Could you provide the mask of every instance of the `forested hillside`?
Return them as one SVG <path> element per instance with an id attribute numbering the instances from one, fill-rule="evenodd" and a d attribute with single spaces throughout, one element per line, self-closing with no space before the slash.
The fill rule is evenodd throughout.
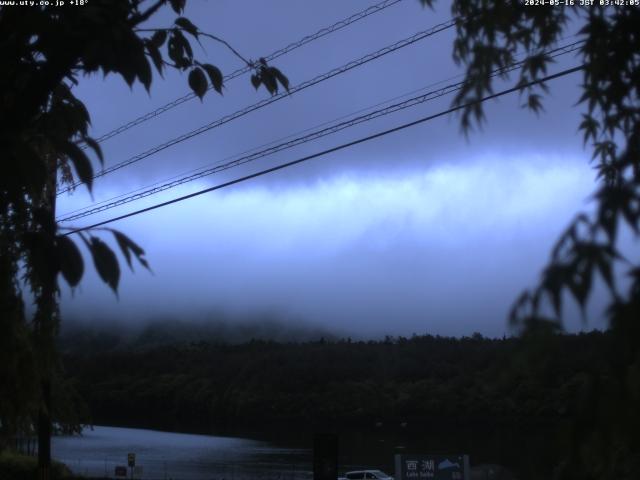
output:
<path id="1" fill-rule="evenodd" d="M 524 338 L 488 339 L 478 335 L 460 339 L 429 336 L 387 338 L 382 341 L 321 340 L 301 343 L 255 341 L 234 345 L 203 342 L 143 349 L 113 349 L 95 353 L 67 353 L 64 357 L 66 373 L 88 405 L 96 424 L 141 426 L 184 431 L 212 431 L 223 427 L 266 426 L 279 422 L 303 422 L 307 425 L 368 425 L 388 421 L 413 425 L 428 422 L 548 423 L 567 416 L 579 406 L 580 396 L 600 366 L 609 346 L 609 334 L 598 332 L 575 335 L 557 335 L 542 331 Z"/>

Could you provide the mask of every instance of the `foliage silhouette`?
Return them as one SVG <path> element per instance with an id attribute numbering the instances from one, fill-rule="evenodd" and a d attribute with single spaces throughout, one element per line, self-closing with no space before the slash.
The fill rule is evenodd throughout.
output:
<path id="1" fill-rule="evenodd" d="M 74 240 L 62 233 L 54 220 L 57 184 L 72 185 L 79 181 L 92 191 L 95 162 L 104 162 L 100 144 L 88 135 L 91 114 L 73 92 L 82 75 L 98 73 L 119 75 L 130 87 L 138 81 L 149 92 L 153 79 L 152 64 L 161 76 L 166 67 L 188 72 L 188 84 L 201 99 L 210 87 L 222 94 L 222 75 L 218 67 L 197 61 L 185 33 L 198 40 L 203 37 L 219 42 L 238 56 L 260 76 L 260 81 L 273 95 L 279 85 L 288 88 L 288 80 L 279 70 L 263 61 L 249 62 L 224 40 L 199 30 L 187 17 L 178 16 L 169 28 L 143 28 L 163 6 L 170 6 L 177 15 L 183 14 L 187 0 L 157 0 L 150 2 L 139 0 L 93 0 L 75 8 L 60 9 L 53 6 L 36 5 L 25 7 L 6 5 L 0 6 L 0 61 L 4 68 L 0 81 L 0 154 L 3 158 L 0 179 L 0 320 L 7 349 L 1 353 L 7 357 L 0 367 L 3 392 L 14 392 L 13 397 L 0 400 L 0 422 L 3 430 L 18 428 L 19 419 L 33 416 L 34 409 L 38 411 L 39 449 L 42 480 L 46 480 L 49 462 L 49 435 L 51 428 L 51 383 L 57 369 L 54 341 L 58 328 L 58 274 L 72 287 L 79 285 L 85 271 L 83 258 Z M 98 236 L 88 232 L 80 235 L 102 280 L 117 294 L 120 277 L 119 261 L 110 246 Z M 129 267 L 134 259 L 149 269 L 144 250 L 120 231 L 104 230 L 112 234 Z M 30 289 L 37 311 L 30 325 L 26 322 L 22 301 L 22 286 Z M 28 361 L 17 363 L 24 356 Z"/>
<path id="2" fill-rule="evenodd" d="M 138 81 L 149 91 L 153 78 L 152 64 L 160 75 L 166 67 L 188 72 L 188 84 L 201 99 L 210 86 L 220 93 L 224 87 L 218 68 L 197 61 L 189 40 L 203 37 L 222 43 L 253 68 L 252 84 L 274 94 L 289 84 L 283 73 L 263 61 L 249 62 L 221 38 L 202 32 L 185 17 L 179 16 L 169 28 L 143 28 L 165 4 L 181 16 L 187 0 L 125 1 L 93 0 L 82 7 L 59 12 L 45 7 L 0 9 L 0 60 L 4 70 L 0 80 L 0 150 L 3 160 L 0 178 L 0 325 L 7 334 L 6 362 L 0 364 L 0 379 L 17 392 L 15 399 L 0 401 L 0 418 L 27 410 L 32 392 L 41 390 L 40 410 L 42 425 L 47 425 L 47 384 L 56 366 L 53 342 L 57 331 L 58 273 L 74 288 L 84 274 L 84 263 L 76 244 L 60 233 L 54 219 L 56 183 L 71 185 L 77 179 L 92 189 L 93 163 L 103 161 L 99 144 L 88 135 L 89 112 L 71 91 L 83 73 L 119 74 L 129 86 Z M 615 344 L 603 367 L 587 374 L 580 388 L 585 391 L 584 414 L 575 422 L 573 447 L 558 475 L 563 478 L 630 478 L 639 470 L 640 430 L 640 348 L 640 264 L 623 258 L 618 249 L 620 228 L 628 228 L 637 236 L 640 231 L 640 9 L 597 6 L 544 7 L 497 0 L 454 0 L 451 11 L 459 19 L 453 50 L 454 59 L 467 67 L 466 84 L 454 101 L 460 106 L 493 92 L 490 72 L 510 64 L 519 48 L 531 52 L 517 80 L 522 85 L 543 76 L 551 60 L 538 52 L 556 44 L 576 19 L 583 27 L 578 35 L 586 41 L 580 55 L 584 64 L 581 103 L 585 109 L 579 130 L 593 149 L 593 161 L 599 177 L 595 215 L 578 214 L 557 243 L 539 284 L 531 291 L 524 292 L 515 303 L 509 320 L 525 332 L 546 322 L 545 313 L 550 311 L 550 322 L 561 323 L 563 294 L 567 292 L 584 310 L 597 277 L 602 277 L 612 297 L 608 315 Z M 87 234 L 82 236 L 101 279 L 116 292 L 120 276 L 119 263 L 112 249 L 98 236 Z M 132 257 L 148 268 L 142 248 L 117 232 L 111 232 L 130 267 Z M 475 103 L 461 114 L 461 123 L 464 133 L 485 120 L 481 103 Z M 36 312 L 31 327 L 25 323 L 20 272 L 35 300 Z M 541 113 L 546 85 L 526 87 L 525 107 Z M 625 294 L 617 289 L 615 270 L 627 267 L 631 285 Z M 18 366 L 17 358 L 29 358 Z M 420 0 L 429 7 L 433 0 Z"/>
<path id="3" fill-rule="evenodd" d="M 186 339 L 179 344 L 147 347 L 157 339 L 157 331 L 149 329 L 135 342 L 106 341 L 98 332 L 90 336 L 86 330 L 70 331 L 62 335 L 65 364 L 82 397 L 87 401 L 96 423 L 206 433 L 228 429 L 233 435 L 245 429 L 271 431 L 296 430 L 331 427 L 339 431 L 369 431 L 377 422 L 433 437 L 440 427 L 451 425 L 450 436 L 459 436 L 462 431 L 482 432 L 488 429 L 520 430 L 519 439 L 525 439 L 529 430 L 542 431 L 548 449 L 538 445 L 536 449 L 549 450 L 557 462 L 561 457 L 562 439 L 553 435 L 557 426 L 565 423 L 578 413 L 579 388 L 588 372 L 603 364 L 613 339 L 610 332 L 560 336 L 547 329 L 529 333 L 527 338 L 489 339 L 478 334 L 461 339 L 435 336 L 390 337 L 377 341 L 329 340 L 316 336 L 313 342 L 278 342 L 256 339 L 238 344 L 212 343 L 204 341 L 194 342 L 186 327 L 173 340 Z M 517 462 L 518 454 L 507 465 L 519 472 L 526 472 L 529 466 Z M 550 475 L 554 464 L 541 462 L 536 473 Z M 499 461 L 500 451 L 487 454 L 487 461 Z M 194 326 L 190 332 L 206 339 L 200 327 Z M 533 438 L 526 448 L 533 448 Z M 519 478 L 536 478 L 529 474 Z"/>
<path id="4" fill-rule="evenodd" d="M 583 414 L 576 417 L 570 451 L 556 473 L 559 478 L 634 478 L 640 468 L 640 415 L 636 407 L 640 401 L 640 265 L 637 260 L 626 260 L 618 249 L 619 229 L 626 228 L 634 233 L 636 242 L 640 229 L 640 43 L 640 9 L 603 6 L 601 1 L 589 6 L 575 4 L 560 8 L 531 6 L 523 2 L 457 0 L 452 3 L 452 13 L 464 19 L 458 23 L 452 55 L 458 63 L 466 65 L 466 84 L 453 102 L 458 105 L 481 98 L 492 91 L 493 80 L 488 73 L 510 63 L 520 48 L 530 53 L 517 81 L 522 85 L 544 75 L 552 61 L 543 54 L 535 53 L 557 43 L 576 23 L 582 27 L 577 36 L 585 41 L 579 56 L 584 65 L 580 103 L 584 108 L 583 121 L 576 127 L 593 150 L 593 160 L 599 182 L 594 197 L 596 206 L 594 215 L 579 213 L 557 241 L 539 284 L 533 290 L 524 292 L 514 304 L 509 318 L 512 325 L 521 332 L 536 331 L 535 338 L 554 324 L 562 326 L 562 298 L 567 292 L 584 312 L 596 278 L 601 276 L 612 299 L 607 314 L 617 348 L 611 350 L 605 362 L 606 367 L 589 373 L 582 384 L 584 399 Z M 465 133 L 486 120 L 481 103 L 476 103 L 461 114 L 461 126 Z M 523 106 L 539 114 L 543 109 L 542 99 L 548 88 L 542 84 L 525 88 L 527 100 Z M 631 281 L 627 294 L 617 291 L 616 269 L 626 269 Z M 421 0 L 424 5 L 431 5 L 433 0 Z"/>

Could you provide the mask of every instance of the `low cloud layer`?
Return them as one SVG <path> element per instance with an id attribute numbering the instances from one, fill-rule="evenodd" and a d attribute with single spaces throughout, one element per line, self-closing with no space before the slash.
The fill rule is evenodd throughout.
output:
<path id="1" fill-rule="evenodd" d="M 74 317 L 95 318 L 107 316 L 132 321 L 158 316 L 180 318 L 201 318 L 209 311 L 221 309 L 239 315 L 265 312 L 362 336 L 395 335 L 427 332 L 448 335 L 463 335 L 478 331 L 491 336 L 507 333 L 506 312 L 518 292 L 535 282 L 556 238 L 577 210 L 585 208 L 585 200 L 592 189 L 593 174 L 582 159 L 514 155 L 498 157 L 484 156 L 462 162 L 436 162 L 436 168 L 398 172 L 385 176 L 373 174 L 344 174 L 321 178 L 310 184 L 273 187 L 251 185 L 210 194 L 118 224 L 120 228 L 146 248 L 155 275 L 140 271 L 133 275 L 124 271 L 119 302 L 92 274 L 73 298 L 65 291 L 62 311 Z M 601 301 L 594 301 L 591 326 L 600 326 Z M 570 320 L 570 329 L 580 325 Z"/>

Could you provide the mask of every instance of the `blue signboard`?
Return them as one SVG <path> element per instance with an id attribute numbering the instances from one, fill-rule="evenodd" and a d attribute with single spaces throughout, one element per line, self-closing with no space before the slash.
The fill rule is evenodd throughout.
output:
<path id="1" fill-rule="evenodd" d="M 469 459 L 468 455 L 452 454 L 454 455 L 395 455 L 395 480 L 470 480 L 470 473 Z"/>

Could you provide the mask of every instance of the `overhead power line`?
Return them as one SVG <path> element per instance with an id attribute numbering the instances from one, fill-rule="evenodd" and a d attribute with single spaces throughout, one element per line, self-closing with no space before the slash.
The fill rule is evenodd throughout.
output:
<path id="1" fill-rule="evenodd" d="M 349 71 L 364 64 L 429 37 L 454 26 L 458 20 L 454 18 L 420 32 L 346 64 L 290 88 L 288 92 L 282 92 L 260 101 L 216 120 L 147 150 L 105 169 L 97 173 L 92 177 L 95 179 L 129 166 L 166 149 L 243 116 L 280 100 L 288 96 L 313 86 Z M 82 184 L 81 182 L 76 182 L 71 185 L 57 191 L 58 196 L 67 192 Z"/>
<path id="2" fill-rule="evenodd" d="M 350 118 L 354 116 L 408 97 L 435 87 L 449 83 L 465 76 L 464 72 L 441 80 L 430 83 L 424 86 L 379 102 L 333 119 L 295 132 L 227 157 L 200 167 L 194 168 L 127 192 L 116 195 L 97 202 L 93 202 L 87 206 L 75 208 L 59 215 L 59 218 L 67 217 L 79 212 L 83 212 L 108 203 L 148 190 L 184 177 L 193 175 L 208 170 L 213 166 L 223 164 L 247 155 L 296 137 Z M 541 50 L 537 53 L 553 58 L 577 50 L 585 41 L 581 40 L 550 50 Z M 515 56 L 521 58 L 527 56 L 527 52 L 521 52 Z M 578 36 L 574 34 L 560 40 L 566 40 Z M 513 65 L 523 63 L 518 60 Z"/>
<path id="3" fill-rule="evenodd" d="M 122 196 L 109 202 L 79 210 L 65 215 L 56 221 L 65 222 L 79 219 L 124 205 L 219 172 L 242 165 L 273 154 L 338 132 L 362 123 L 406 109 L 413 107 L 460 90 L 466 82 L 457 82 L 385 107 L 335 124 L 249 154 L 244 155 L 231 161 L 220 163 L 173 180 L 141 191 Z M 584 42 L 579 41 L 543 53 L 549 58 L 555 58 L 579 49 Z M 521 67 L 527 60 L 523 60 L 501 69 L 497 69 L 490 74 L 491 78 L 508 73 Z"/>
<path id="4" fill-rule="evenodd" d="M 317 129 L 328 126 L 352 117 L 401 99 L 403 99 L 424 91 L 447 83 L 465 76 L 464 72 L 459 74 L 434 82 L 419 88 L 363 108 L 357 110 L 341 116 L 284 136 L 264 143 L 235 154 L 229 155 L 222 159 L 215 162 L 211 162 L 207 165 L 194 168 L 135 189 L 130 191 L 113 196 L 97 202 L 92 202 L 90 205 L 73 209 L 60 214 L 60 217 L 66 217 L 76 213 L 90 209 L 103 204 L 110 203 L 117 200 L 180 178 L 198 173 L 208 169 L 214 165 L 218 165 L 229 162 L 242 156 L 248 155 L 278 144 L 306 133 L 311 132 Z"/>
<path id="5" fill-rule="evenodd" d="M 58 218 L 64 218 L 76 213 L 85 211 L 107 203 L 111 203 L 124 197 L 127 197 L 135 194 L 187 176 L 194 175 L 210 169 L 213 165 L 218 165 L 236 160 L 240 157 L 248 155 L 268 148 L 304 134 L 336 123 L 390 103 L 447 83 L 464 76 L 464 72 L 441 80 L 440 80 L 419 88 L 363 108 L 357 110 L 341 116 L 284 136 L 277 139 L 266 142 L 260 145 L 226 157 L 220 160 L 182 172 L 124 193 L 118 194 L 100 201 L 94 202 L 87 206 L 75 208 L 60 214 Z"/>
<path id="6" fill-rule="evenodd" d="M 518 91 L 522 90 L 534 85 L 539 84 L 583 70 L 586 65 L 582 65 L 564 70 L 560 72 L 504 90 L 477 100 L 453 107 L 448 109 L 393 128 L 378 132 L 310 155 L 266 169 L 186 195 L 102 221 L 88 226 L 70 230 L 63 235 L 69 235 L 99 227 L 120 220 L 135 216 L 217 190 L 224 188 L 277 171 L 320 157 L 406 129 L 413 126 L 427 122 L 465 108 Z"/>
<path id="7" fill-rule="evenodd" d="M 271 61 L 314 41 L 346 27 L 375 13 L 380 12 L 402 1 L 403 0 L 385 0 L 341 20 L 310 35 L 308 35 L 264 57 L 267 62 Z M 130 121 L 110 131 L 95 139 L 98 142 L 103 142 L 120 134 L 136 126 L 160 115 L 180 105 L 197 97 L 192 91 L 156 109 Z M 251 71 L 250 66 L 244 66 L 223 77 L 224 84 L 235 78 Z M 210 90 L 214 86 L 209 86 Z"/>

